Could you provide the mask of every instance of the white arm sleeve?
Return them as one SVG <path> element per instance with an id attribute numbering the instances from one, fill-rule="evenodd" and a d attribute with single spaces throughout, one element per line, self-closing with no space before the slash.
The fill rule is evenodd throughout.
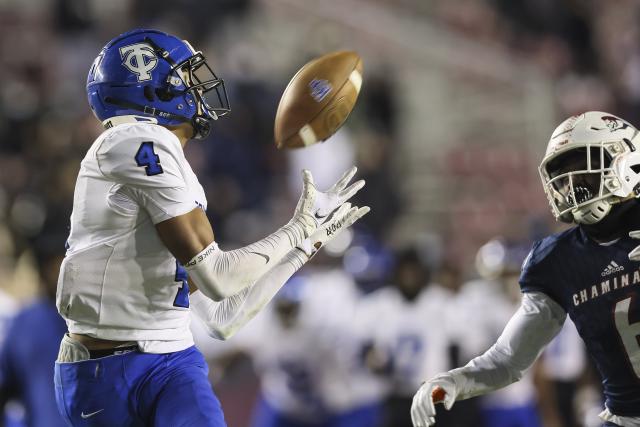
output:
<path id="1" fill-rule="evenodd" d="M 199 291 L 197 291 L 190 295 L 190 307 L 197 316 L 205 325 L 207 330 L 212 337 L 223 340 L 230 337 L 256 315 L 273 297 L 292 275 L 306 263 L 308 258 L 300 249 L 293 249 L 283 259 L 253 285 L 236 294 L 217 302 L 211 300 Z"/>
<path id="2" fill-rule="evenodd" d="M 487 393 L 513 383 L 521 378 L 525 370 L 531 366 L 543 349 L 561 329 L 566 317 L 566 313 L 562 307 L 544 293 L 538 292 L 528 292 L 523 294 L 521 306 L 509 321 L 501 335 L 493 346 L 483 354 L 471 360 L 466 366 L 450 371 L 459 391 L 457 400 L 461 400 Z"/>
<path id="3" fill-rule="evenodd" d="M 228 251 L 221 251 L 215 242 L 211 244 L 187 263 L 185 267 L 189 275 L 203 294 L 216 301 L 235 295 L 254 283 L 266 273 L 279 263 L 282 258 L 295 247 L 300 245 L 305 238 L 305 229 L 302 220 L 295 219 L 260 241 L 239 249 Z"/>

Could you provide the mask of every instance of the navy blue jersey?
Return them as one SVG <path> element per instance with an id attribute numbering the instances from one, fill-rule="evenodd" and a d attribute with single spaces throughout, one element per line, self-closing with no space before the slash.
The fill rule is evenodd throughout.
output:
<path id="1" fill-rule="evenodd" d="M 628 260 L 628 253 L 639 244 L 638 240 L 624 237 L 612 244 L 601 245 L 590 239 L 579 226 L 536 242 L 523 267 L 520 279 L 522 292 L 540 291 L 548 295 L 564 308 L 574 323 L 601 375 L 607 407 L 616 415 L 640 416 L 640 263 Z"/>

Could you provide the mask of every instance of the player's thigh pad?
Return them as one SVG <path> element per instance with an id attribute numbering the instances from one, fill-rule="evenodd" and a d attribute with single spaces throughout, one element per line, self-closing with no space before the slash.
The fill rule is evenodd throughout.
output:
<path id="1" fill-rule="evenodd" d="M 179 352 L 162 355 L 165 359 L 163 365 L 156 368 L 148 375 L 138 395 L 138 407 L 141 414 L 149 425 L 160 427 L 202 426 L 207 427 L 226 427 L 220 402 L 214 394 L 208 378 L 208 369 L 203 355 L 194 347 Z"/>
<path id="2" fill-rule="evenodd" d="M 123 356 L 111 356 L 99 359 L 55 364 L 55 389 L 58 408 L 62 415 L 70 425 L 95 426 L 141 426 L 145 424 L 131 411 L 130 392 L 130 387 L 123 374 Z"/>

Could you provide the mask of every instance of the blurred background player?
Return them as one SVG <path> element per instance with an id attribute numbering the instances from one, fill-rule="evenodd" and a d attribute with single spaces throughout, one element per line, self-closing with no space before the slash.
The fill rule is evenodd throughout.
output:
<path id="1" fill-rule="evenodd" d="M 490 347 L 500 335 L 505 325 L 517 309 L 520 299 L 517 282 L 522 264 L 527 254 L 528 246 L 506 241 L 502 238 L 495 238 L 483 245 L 476 255 L 475 265 L 479 278 L 466 282 L 456 295 L 454 316 L 450 316 L 457 342 L 460 348 L 460 357 L 458 363 L 463 363 L 482 353 Z M 498 427 L 519 426 L 523 427 L 560 426 L 554 402 L 548 393 L 543 393 L 546 384 L 538 384 L 546 381 L 544 376 L 536 375 L 537 368 L 526 372 L 521 380 L 489 395 L 480 397 L 478 403 L 481 417 L 485 426 Z M 477 315 L 484 312 L 482 316 Z"/>
<path id="2" fill-rule="evenodd" d="M 536 242 L 523 265 L 520 282 L 523 295 L 521 305 L 491 348 L 462 367 L 435 376 L 422 386 L 415 395 L 411 413 L 415 427 L 434 425 L 435 407 L 433 390 L 443 394 L 444 407 L 449 408 L 457 401 L 490 392 L 519 380 L 554 336 L 560 332 L 568 314 L 574 322 L 601 376 L 606 407 L 600 416 L 607 426 L 632 426 L 640 423 L 640 389 L 637 380 L 640 375 L 640 348 L 634 301 L 640 294 L 636 285 L 640 282 L 640 275 L 637 270 L 640 250 L 636 240 L 640 209 L 635 195 L 640 179 L 637 172 L 640 162 L 636 149 L 638 131 L 627 122 L 608 113 L 593 111 L 568 118 L 554 130 L 540 167 L 540 175 L 555 219 L 576 225 L 569 229 Z"/>
<path id="3" fill-rule="evenodd" d="M 547 394 L 562 421 L 562 426 L 575 427 L 583 423 L 578 414 L 578 407 L 588 405 L 587 399 L 580 399 L 579 394 L 581 390 L 591 386 L 591 382 L 594 382 L 599 394 L 601 394 L 600 385 L 594 377 L 597 373 L 591 374 L 592 368 L 589 364 L 585 347 L 572 321 L 567 319 L 558 335 L 550 342 L 542 355 L 541 361 L 543 374 L 551 384 L 551 389 Z M 599 399 L 596 404 L 598 409 L 602 406 Z"/>
<path id="4" fill-rule="evenodd" d="M 242 346 L 250 356 L 260 380 L 261 389 L 260 400 L 254 410 L 252 425 L 256 427 L 309 425 L 322 424 L 327 417 L 327 408 L 322 399 L 321 390 L 323 378 L 323 368 L 328 361 L 324 338 L 319 332 L 318 325 L 308 321 L 307 310 L 303 303 L 310 302 L 301 296 L 307 277 L 298 276 L 290 281 L 276 296 L 270 310 L 266 311 L 258 323 L 239 337 L 242 341 Z"/>
<path id="5" fill-rule="evenodd" d="M 51 371 L 57 357 L 60 341 L 67 331 L 65 323 L 58 313 L 55 306 L 55 297 L 58 269 L 63 256 L 62 251 L 41 241 L 38 250 L 34 255 L 40 282 L 40 295 L 16 313 L 9 323 L 4 339 L 0 345 L 0 415 L 6 403 L 12 399 L 25 409 L 16 425 L 7 418 L 7 427 L 20 425 L 38 427 L 50 426 L 54 427 L 67 425 L 58 411 L 51 379 Z"/>
<path id="6" fill-rule="evenodd" d="M 361 351 L 362 340 L 354 326 L 355 306 L 361 296 L 352 277 L 344 273 L 335 254 L 331 257 L 323 255 L 310 271 L 294 276 L 276 296 L 274 302 L 254 321 L 229 342 L 227 349 L 233 349 L 249 356 L 260 382 L 260 395 L 256 403 L 251 423 L 252 427 L 316 427 L 379 426 L 382 418 L 381 400 L 386 388 L 380 381 L 368 372 L 362 364 Z M 220 359 L 219 351 L 212 355 Z"/>
<path id="7" fill-rule="evenodd" d="M 419 251 L 413 246 L 394 253 L 394 268 L 388 285 L 365 296 L 358 305 L 356 319 L 363 336 L 367 337 L 363 351 L 364 362 L 387 384 L 388 392 L 385 403 L 386 417 L 384 425 L 402 427 L 411 425 L 409 412 L 414 389 L 419 386 L 418 378 L 450 367 L 449 350 L 452 343 L 448 323 L 448 318 L 452 293 L 437 284 L 431 282 L 431 269 L 428 265 L 429 260 L 421 258 Z M 451 420 L 451 425 L 455 425 L 455 421 Z M 424 325 L 438 325 L 429 327 Z"/>

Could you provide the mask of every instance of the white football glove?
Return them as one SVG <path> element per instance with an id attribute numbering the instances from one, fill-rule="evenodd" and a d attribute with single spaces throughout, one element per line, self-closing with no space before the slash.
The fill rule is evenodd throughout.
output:
<path id="1" fill-rule="evenodd" d="M 360 180 L 347 187 L 348 183 L 352 179 L 358 169 L 354 166 L 349 170 L 332 186 L 325 192 L 318 191 L 315 185 L 311 172 L 307 170 L 303 170 L 303 188 L 301 196 L 295 210 L 294 219 L 301 218 L 305 225 L 305 235 L 308 236 L 312 234 L 318 226 L 322 225 L 329 217 L 329 215 L 359 191 L 365 184 L 365 180 Z"/>
<path id="2" fill-rule="evenodd" d="M 333 239 L 343 230 L 347 228 L 369 212 L 370 208 L 366 206 L 359 208 L 356 206 L 352 207 L 350 203 L 344 203 L 322 224 L 318 228 L 309 238 L 303 241 L 299 248 L 306 253 L 309 258 L 313 257 L 325 244 Z"/>
<path id="3" fill-rule="evenodd" d="M 359 191 L 365 184 L 365 180 L 359 180 L 348 187 L 347 186 L 357 171 L 357 167 L 353 166 L 350 170 L 346 171 L 338 181 L 331 187 L 327 191 L 323 192 L 318 191 L 315 201 L 313 213 L 319 224 L 324 223 L 329 215 Z M 311 184 L 313 184 L 313 179 L 311 176 Z"/>
<path id="4" fill-rule="evenodd" d="M 414 396 L 412 404 L 411 413 L 412 420 L 414 427 L 427 427 L 435 424 L 435 414 L 436 416 L 435 402 L 433 401 L 432 394 L 437 388 L 441 388 L 445 393 L 443 403 L 446 410 L 450 410 L 455 401 L 459 391 L 452 374 L 446 372 L 437 375 L 428 381 L 422 384 Z"/>
<path id="5" fill-rule="evenodd" d="M 628 255 L 629 260 L 634 261 L 640 261 L 640 246 L 636 246 Z M 632 238 L 636 239 L 640 239 L 640 230 L 635 230 L 637 231 L 633 231 L 629 232 L 629 236 Z"/>

